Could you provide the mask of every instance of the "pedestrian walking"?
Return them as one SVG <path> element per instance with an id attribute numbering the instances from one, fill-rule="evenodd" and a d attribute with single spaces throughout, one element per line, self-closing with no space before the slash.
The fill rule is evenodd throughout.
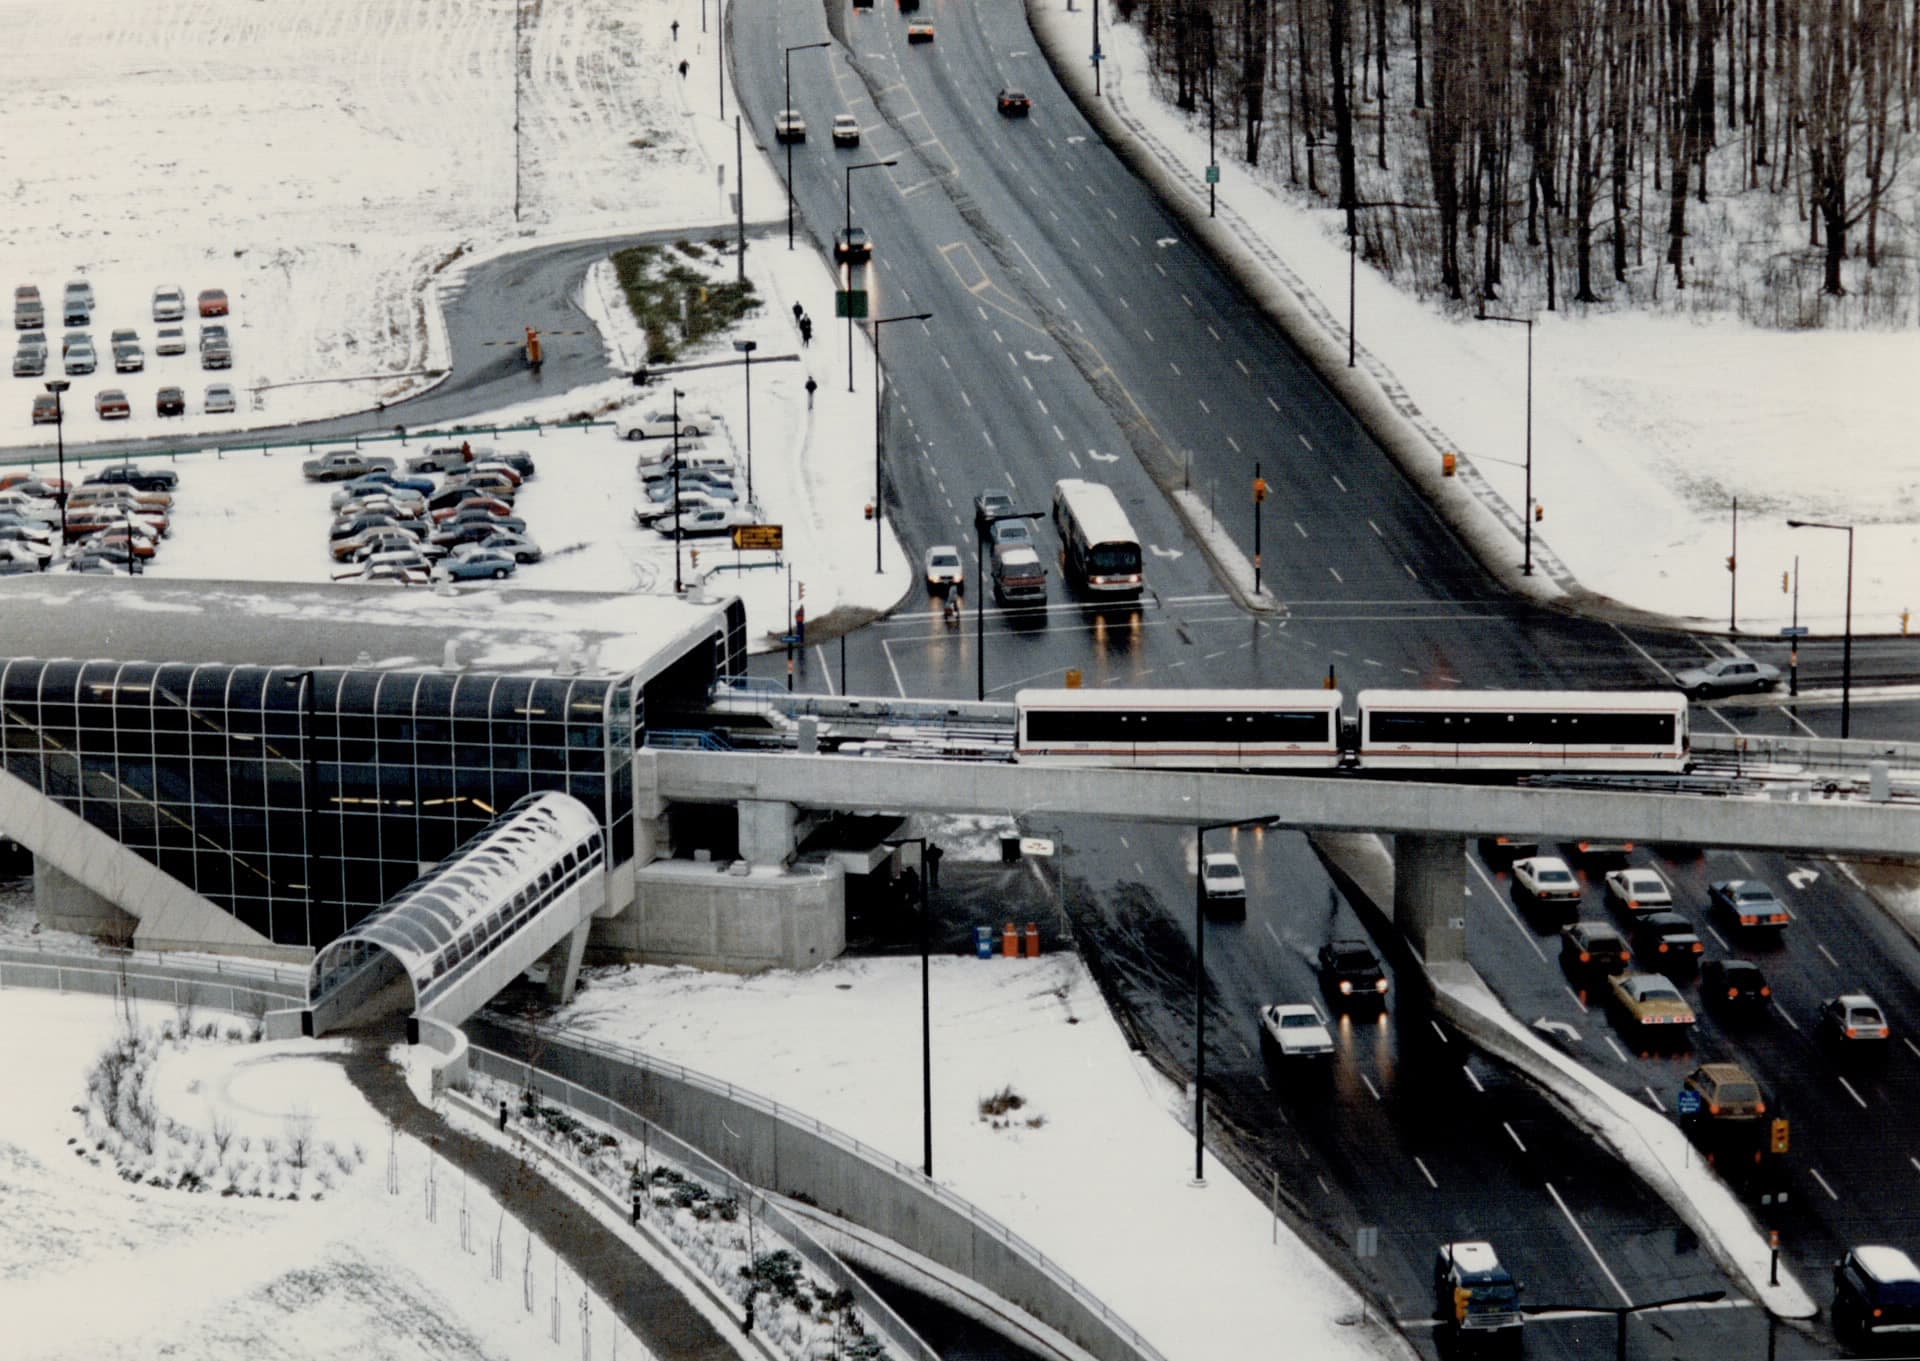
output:
<path id="1" fill-rule="evenodd" d="M 810 345 L 813 328 L 810 316 L 802 315 L 799 324 L 803 347 Z"/>
<path id="2" fill-rule="evenodd" d="M 815 379 L 809 376 L 805 385 L 805 389 L 807 396 L 808 409 L 813 410 L 814 398 L 818 385 Z"/>
<path id="3" fill-rule="evenodd" d="M 687 76 L 689 68 L 689 63 L 684 59 L 679 62 L 678 67 L 679 74 L 683 79 Z"/>
<path id="4" fill-rule="evenodd" d="M 792 311 L 793 317 L 797 326 L 804 314 L 804 310 L 801 304 L 797 301 L 793 304 Z"/>
<path id="5" fill-rule="evenodd" d="M 508 1107 L 506 1102 L 503 1100 L 499 1102 L 498 1123 L 499 1130 L 504 1131 L 506 1127 L 508 1118 Z"/>
<path id="6" fill-rule="evenodd" d="M 678 30 L 680 26 L 678 21 L 674 20 L 671 24 L 671 31 L 673 39 L 677 44 Z"/>

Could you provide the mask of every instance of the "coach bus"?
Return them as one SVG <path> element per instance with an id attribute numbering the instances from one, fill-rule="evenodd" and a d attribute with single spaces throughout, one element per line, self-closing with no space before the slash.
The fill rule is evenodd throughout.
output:
<path id="1" fill-rule="evenodd" d="M 1054 485 L 1053 520 L 1063 546 L 1066 571 L 1084 590 L 1103 595 L 1138 596 L 1143 587 L 1141 547 L 1135 533 L 1113 492 L 1105 485 L 1081 479 L 1062 479 Z"/>

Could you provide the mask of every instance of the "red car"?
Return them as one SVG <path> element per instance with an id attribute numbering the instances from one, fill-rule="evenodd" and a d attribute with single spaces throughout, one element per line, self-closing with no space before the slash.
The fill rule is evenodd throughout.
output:
<path id="1" fill-rule="evenodd" d="M 36 424 L 60 422 L 62 413 L 61 405 L 53 394 L 39 394 L 34 396 L 32 406 L 32 422 Z"/>
<path id="2" fill-rule="evenodd" d="M 511 516 L 514 509 L 512 503 L 493 496 L 475 495 L 464 499 L 456 505 L 432 511 L 432 517 L 435 522 L 442 522 L 451 519 L 462 511 L 470 509 L 483 509 L 494 516 Z"/>
<path id="3" fill-rule="evenodd" d="M 199 316 L 204 318 L 225 316 L 229 314 L 229 300 L 223 289 L 203 289 L 198 296 L 198 308 Z"/>

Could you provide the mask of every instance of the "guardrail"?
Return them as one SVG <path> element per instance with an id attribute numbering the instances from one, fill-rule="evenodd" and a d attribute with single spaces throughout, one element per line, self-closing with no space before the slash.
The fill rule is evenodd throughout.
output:
<path id="1" fill-rule="evenodd" d="M 1799 766 L 1806 769 L 1810 778 L 1818 779 L 1825 771 L 1864 770 L 1876 763 L 1886 763 L 1891 769 L 1920 772 L 1920 743 L 1830 739 L 1795 736 L 1757 736 L 1695 733 L 1691 743 L 1696 754 L 1709 754 L 1753 765 Z"/>
<path id="2" fill-rule="evenodd" d="M 698 1178 L 734 1189 L 734 1194 L 758 1207 L 753 1213 L 819 1274 L 850 1294 L 862 1312 L 872 1320 L 892 1349 L 911 1361 L 940 1361 L 940 1356 L 846 1263 L 814 1237 L 811 1230 L 711 1158 L 633 1110 L 566 1078 L 488 1049 L 471 1045 L 466 1054 L 469 1069 L 497 1080 L 533 1089 L 540 1096 L 560 1102 L 580 1114 L 640 1141 L 686 1167 Z"/>
<path id="3" fill-rule="evenodd" d="M 479 1019 L 489 1026 L 526 1039 L 546 1057 L 570 1047 L 741 1105 L 835 1147 L 894 1179 L 964 1220 L 977 1231 L 1007 1248 L 1094 1317 L 1135 1355 L 1148 1361 L 1167 1361 L 1148 1340 L 1071 1275 L 1032 1244 L 970 1202 L 923 1176 L 920 1171 L 799 1110 L 787 1107 L 756 1092 L 640 1052 L 584 1036 L 556 1034 L 518 1020 L 489 1013 Z M 1058 1320 L 1041 1320 L 1060 1329 Z M 525 1064 L 513 1060 L 523 1074 Z"/>
<path id="4" fill-rule="evenodd" d="M 116 998 L 123 996 L 170 1005 L 212 1009 L 260 1019 L 286 999 L 283 995 L 236 982 L 178 977 L 122 970 L 106 962 L 81 964 L 51 960 L 31 961 L 0 959 L 0 992 L 10 988 L 29 988 Z"/>
<path id="5" fill-rule="evenodd" d="M 157 951 L 132 950 L 101 953 L 92 966 L 118 972 L 125 966 L 137 966 L 144 972 L 154 972 L 154 976 L 172 976 L 158 971 L 211 972 L 216 978 L 272 984 L 274 996 L 304 1001 L 307 973 L 305 966 L 274 964 L 270 962 L 205 955 L 188 958 Z M 0 963 L 11 962 L 37 964 L 50 958 L 61 965 L 75 965 L 75 958 L 70 950 L 55 950 L 37 941 L 27 943 L 9 942 L 0 945 Z"/>
<path id="6" fill-rule="evenodd" d="M 323 448 L 356 448 L 369 444 L 460 439 L 503 434 L 533 432 L 545 435 L 548 431 L 585 430 L 612 425 L 612 421 L 590 420 L 547 423 L 527 422 L 511 425 L 485 425 L 416 429 L 400 425 L 387 430 L 374 429 L 338 436 L 222 444 L 201 443 L 188 447 L 154 449 L 139 452 L 91 453 L 68 450 L 65 457 L 68 464 L 120 464 L 128 462 L 162 460 L 177 462 L 183 458 L 199 458 L 211 453 L 218 459 L 228 453 L 260 452 L 269 456 L 274 450 L 293 449 L 311 452 Z M 31 458 L 7 460 L 12 463 L 41 461 L 37 449 Z"/>

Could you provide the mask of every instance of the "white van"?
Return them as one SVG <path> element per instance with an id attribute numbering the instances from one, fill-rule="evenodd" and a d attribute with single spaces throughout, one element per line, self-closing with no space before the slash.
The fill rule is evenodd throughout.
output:
<path id="1" fill-rule="evenodd" d="M 736 467 L 732 455 L 725 451 L 700 448 L 690 450 L 682 446 L 678 462 L 679 472 L 684 473 L 700 471 L 733 472 Z M 636 470 L 642 481 L 651 481 L 671 477 L 675 469 L 674 459 L 669 451 L 664 457 L 643 457 L 636 463 Z"/>

